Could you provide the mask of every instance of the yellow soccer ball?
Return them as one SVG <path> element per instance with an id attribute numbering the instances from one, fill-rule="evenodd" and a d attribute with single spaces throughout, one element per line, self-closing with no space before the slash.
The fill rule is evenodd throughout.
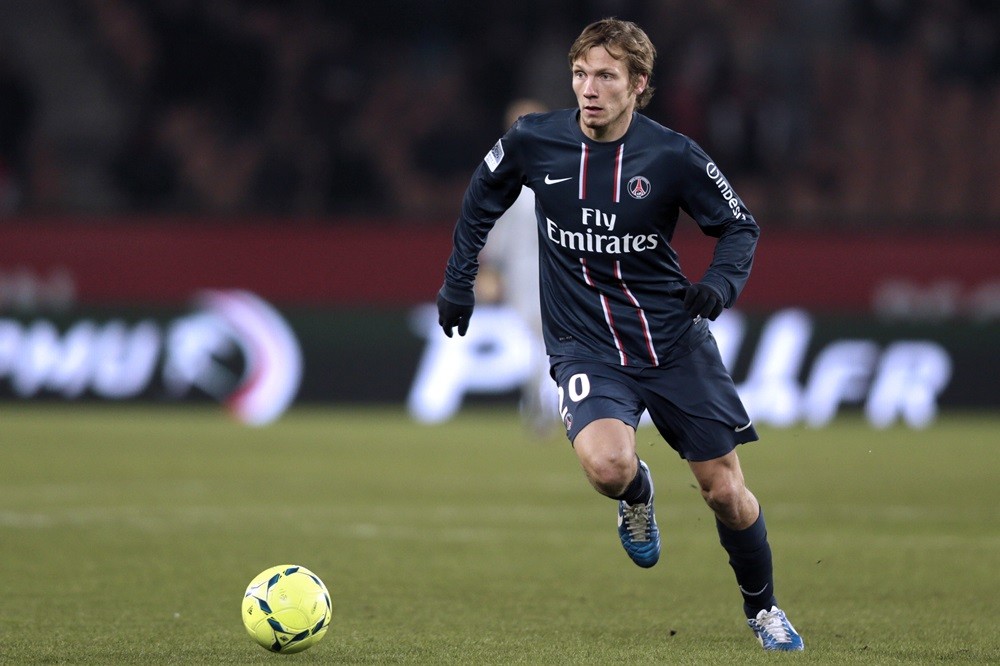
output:
<path id="1" fill-rule="evenodd" d="M 265 569 L 251 581 L 246 590 L 242 606 L 242 619 L 247 632 L 259 645 L 273 652 L 288 653 L 300 652 L 318 643 L 326 633 L 332 617 L 332 602 L 328 591 L 321 579 L 305 567 L 294 565 L 281 565 Z"/>

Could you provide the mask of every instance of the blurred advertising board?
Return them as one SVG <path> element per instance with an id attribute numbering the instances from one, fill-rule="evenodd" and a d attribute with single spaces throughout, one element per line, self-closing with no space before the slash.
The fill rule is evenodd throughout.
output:
<path id="1" fill-rule="evenodd" d="M 728 311 L 710 325 L 724 359 L 755 422 L 780 427 L 802 424 L 821 428 L 844 411 L 862 412 L 872 425 L 880 428 L 900 424 L 917 429 L 931 425 L 941 410 L 1000 409 L 1000 388 L 993 379 L 999 367 L 995 350 L 1000 346 L 1000 321 L 974 323 L 881 321 L 859 316 L 812 314 L 802 309 L 788 308 L 766 315 L 747 316 L 739 311 Z M 466 337 L 447 339 L 438 331 L 435 309 L 429 304 L 416 311 L 410 325 L 426 343 L 406 400 L 414 419 L 432 423 L 449 419 L 469 399 L 516 390 L 529 374 L 531 335 L 513 312 L 504 306 L 477 309 Z"/>
<path id="2" fill-rule="evenodd" d="M 467 337 L 448 339 L 437 328 L 435 308 L 429 303 L 407 308 L 278 308 L 248 290 L 214 290 L 195 293 L 186 308 L 79 308 L 63 313 L 0 316 L 0 399 L 19 401 L 145 401 L 150 402 L 217 401 L 239 420 L 254 426 L 269 423 L 294 404 L 340 405 L 370 403 L 405 405 L 417 422 L 432 423 L 449 420 L 466 404 L 516 404 L 519 388 L 530 373 L 531 345 L 538 344 L 511 309 L 489 304 L 476 309 Z M 728 311 L 711 327 L 754 420 L 761 424 L 823 426 L 844 411 L 862 412 L 874 427 L 930 425 L 942 410 L 1000 409 L 996 348 L 1000 347 L 1000 321 L 886 321 L 861 315 L 816 314 L 788 307 L 765 315 Z"/>
<path id="3" fill-rule="evenodd" d="M 417 421 L 447 420 L 468 401 L 514 401 L 534 342 L 512 313 L 499 306 L 479 306 L 468 338 L 448 340 L 438 332 L 432 303 L 451 247 L 451 225 L 422 226 L 398 220 L 350 219 L 333 220 L 203 219 L 160 218 L 120 220 L 19 220 L 0 225 L 0 398 L 15 400 L 75 400 L 218 401 L 242 422 L 262 426 L 296 403 L 394 403 L 406 406 Z M 721 350 L 755 419 L 764 423 L 821 425 L 845 409 L 861 410 L 874 425 L 927 426 L 942 409 L 1000 408 L 997 350 L 1000 345 L 1000 233 L 936 234 L 785 232 L 764 228 L 749 283 L 737 306 L 712 325 Z M 696 278 L 711 259 L 713 243 L 683 219 L 673 240 L 688 274 Z"/>
<path id="4" fill-rule="evenodd" d="M 201 397 L 221 402 L 237 420 L 252 425 L 263 425 L 277 419 L 295 400 L 302 377 L 303 357 L 294 331 L 275 309 L 249 291 L 203 291 L 196 296 L 188 312 L 87 312 L 26 318 L 0 317 L 0 396 L 23 400 L 99 400 L 113 402 L 132 400 L 176 401 Z"/>

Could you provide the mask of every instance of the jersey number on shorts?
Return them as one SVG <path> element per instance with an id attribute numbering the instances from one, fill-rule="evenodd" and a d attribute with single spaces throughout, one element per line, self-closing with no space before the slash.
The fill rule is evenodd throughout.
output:
<path id="1" fill-rule="evenodd" d="M 577 403 L 586 397 L 590 391 L 590 381 L 588 376 L 584 373 L 578 373 L 571 376 L 567 383 L 569 398 L 572 402 Z M 558 386 L 559 410 L 560 418 L 565 419 L 570 407 L 565 405 L 565 391 L 562 385 Z"/>

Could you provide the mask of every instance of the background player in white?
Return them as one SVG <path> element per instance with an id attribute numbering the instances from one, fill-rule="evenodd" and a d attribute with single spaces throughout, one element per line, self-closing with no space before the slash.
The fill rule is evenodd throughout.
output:
<path id="1" fill-rule="evenodd" d="M 760 505 L 745 483 L 735 446 L 758 439 L 706 323 L 734 303 L 749 276 L 760 229 L 717 166 L 695 142 L 636 113 L 649 101 L 655 49 L 644 32 L 632 22 L 607 19 L 588 25 L 570 48 L 569 60 L 578 108 L 524 116 L 504 135 L 478 167 L 465 194 L 438 303 L 439 322 L 447 335 L 464 334 L 473 311 L 477 257 L 492 226 L 526 185 L 534 190 L 541 244 L 539 257 L 542 316 L 546 348 L 559 389 L 566 432 L 589 481 L 597 491 L 618 501 L 619 538 L 630 558 L 641 567 L 652 567 L 660 557 L 660 538 L 653 507 L 654 491 L 648 467 L 637 455 L 635 431 L 644 408 L 665 440 L 687 461 L 715 518 L 719 537 L 735 574 L 749 626 L 766 650 L 802 650 L 804 643 L 775 601 L 770 545 Z M 710 266 L 695 284 L 685 276 L 670 242 L 681 210 L 687 212 L 705 233 L 718 239 Z"/>
<path id="2" fill-rule="evenodd" d="M 521 319 L 538 345 L 532 349 L 531 373 L 522 385 L 520 411 L 525 424 L 538 435 L 547 435 L 558 422 L 558 406 L 555 386 L 550 375 L 548 359 L 545 355 L 539 297 L 538 244 L 538 230 L 535 215 L 535 194 L 529 187 L 522 187 L 518 197 L 496 222 L 480 255 L 481 269 L 477 285 L 477 293 L 482 294 L 484 283 L 496 282 L 489 288 L 498 292 L 494 296 L 512 308 Z M 512 101 L 506 111 L 504 129 L 509 128 L 522 116 L 529 113 L 539 113 L 549 110 L 542 102 L 531 98 L 523 98 Z"/>

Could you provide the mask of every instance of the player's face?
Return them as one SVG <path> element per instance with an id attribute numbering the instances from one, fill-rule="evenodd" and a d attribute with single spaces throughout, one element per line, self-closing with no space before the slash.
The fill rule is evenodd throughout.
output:
<path id="1" fill-rule="evenodd" d="M 630 123 L 637 96 L 646 86 L 646 76 L 641 77 L 636 86 L 630 83 L 625 61 L 615 59 L 602 45 L 591 48 L 575 61 L 572 68 L 573 88 L 579 107 L 581 128 L 589 138 L 600 141 L 613 141 L 623 136 Z"/>

